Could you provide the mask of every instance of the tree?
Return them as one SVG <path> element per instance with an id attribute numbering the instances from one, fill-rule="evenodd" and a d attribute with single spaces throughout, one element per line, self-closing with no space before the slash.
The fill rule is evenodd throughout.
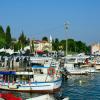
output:
<path id="1" fill-rule="evenodd" d="M 31 52 L 34 52 L 34 40 L 31 40 Z"/>
<path id="2" fill-rule="evenodd" d="M 17 50 L 21 49 L 21 45 L 19 41 L 15 43 L 14 46 L 14 51 L 19 51 Z"/>
<path id="3" fill-rule="evenodd" d="M 25 37 L 24 32 L 22 32 L 19 38 L 19 42 L 21 45 L 22 50 L 25 46 L 26 44 L 26 35 Z"/>
<path id="4" fill-rule="evenodd" d="M 1 25 L 0 27 L 0 48 L 1 48 L 5 47 L 6 43 L 5 33 Z"/>
<path id="5" fill-rule="evenodd" d="M 59 49 L 59 41 L 57 37 L 54 42 L 53 40 L 53 49 L 56 51 L 60 50 Z"/>
<path id="6" fill-rule="evenodd" d="M 65 51 L 66 49 L 66 40 L 61 40 L 59 44 L 60 44 L 61 50 Z"/>
<path id="7" fill-rule="evenodd" d="M 68 39 L 67 42 L 68 48 L 68 52 L 71 53 L 79 53 L 83 52 L 89 54 L 90 52 L 90 46 L 88 46 L 84 43 L 81 41 L 76 41 L 73 39 Z M 65 51 L 66 49 L 66 40 L 61 40 L 59 44 L 60 48 L 58 49 Z"/>
<path id="8" fill-rule="evenodd" d="M 76 51 L 79 52 L 77 53 L 86 52 L 86 48 L 87 48 L 86 44 L 81 41 L 76 41 Z"/>
<path id="9" fill-rule="evenodd" d="M 26 44 L 25 42 L 26 45 L 30 45 L 30 39 L 28 37 L 26 40 Z"/>
<path id="10" fill-rule="evenodd" d="M 55 50 L 54 44 L 55 46 L 54 38 L 52 41 L 52 50 Z"/>
<path id="11" fill-rule="evenodd" d="M 0 26 L 0 34 L 4 33 L 4 31 L 1 25 Z"/>
<path id="12" fill-rule="evenodd" d="M 68 49 L 66 49 L 70 52 L 75 52 L 75 43 L 74 39 L 68 39 L 67 41 Z"/>
<path id="13" fill-rule="evenodd" d="M 11 42 L 12 41 L 11 37 L 10 26 L 7 26 L 6 31 L 6 48 L 10 48 Z"/>
<path id="14" fill-rule="evenodd" d="M 43 37 L 42 40 L 43 41 L 48 41 L 48 38 L 47 37 Z"/>

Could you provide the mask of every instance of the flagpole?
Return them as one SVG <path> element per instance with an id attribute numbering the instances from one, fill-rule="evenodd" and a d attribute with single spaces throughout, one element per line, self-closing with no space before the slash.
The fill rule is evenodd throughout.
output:
<path id="1" fill-rule="evenodd" d="M 65 35 L 67 33 L 68 27 L 68 25 L 65 21 L 64 25 Z M 67 57 L 68 52 L 68 48 L 67 37 L 66 38 L 66 47 L 65 54 Z"/>

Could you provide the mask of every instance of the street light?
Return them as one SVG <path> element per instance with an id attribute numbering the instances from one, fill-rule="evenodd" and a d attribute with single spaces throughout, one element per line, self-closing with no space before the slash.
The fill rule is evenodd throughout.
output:
<path id="1" fill-rule="evenodd" d="M 64 28 L 65 32 L 66 33 L 68 29 L 68 26 L 69 24 L 65 22 L 64 24 Z M 67 40 L 67 36 L 66 39 L 66 50 L 65 53 L 67 57 L 68 51 L 68 47 Z"/>

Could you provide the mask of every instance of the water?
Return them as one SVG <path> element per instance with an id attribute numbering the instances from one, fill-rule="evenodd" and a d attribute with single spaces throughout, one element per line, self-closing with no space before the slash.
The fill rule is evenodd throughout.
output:
<path id="1" fill-rule="evenodd" d="M 87 76 L 81 76 L 83 75 L 79 76 L 71 76 L 67 81 L 63 82 L 62 89 L 62 93 L 64 97 L 68 96 L 70 99 L 71 100 L 100 100 L 100 73 L 94 73 L 96 74 L 92 74 Z"/>
<path id="2" fill-rule="evenodd" d="M 85 76 L 84 75 L 78 76 L 79 75 L 75 76 L 70 76 L 68 80 L 64 81 L 62 85 L 61 91 L 55 94 L 55 96 L 69 97 L 69 100 L 100 100 L 100 73 L 94 73 L 96 74 L 92 74 Z M 22 97 L 23 99 L 24 100 L 27 98 L 34 97 L 42 94 L 36 94 L 32 93 L 34 94 L 24 93 L 20 93 L 14 92 L 12 93 L 19 97 Z M 4 92 L 6 91 L 2 91 L 0 92 Z M 60 98 L 59 100 L 61 100 Z"/>

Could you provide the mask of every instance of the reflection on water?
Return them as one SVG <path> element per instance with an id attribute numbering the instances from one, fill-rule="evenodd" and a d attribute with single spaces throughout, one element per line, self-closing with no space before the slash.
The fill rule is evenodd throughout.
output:
<path id="1" fill-rule="evenodd" d="M 6 91 L 0 91 L 0 92 L 5 93 L 11 93 L 15 95 L 17 97 L 21 97 L 22 99 L 23 100 L 24 100 L 35 97 L 40 96 L 42 94 L 30 93 L 18 92 L 16 92 L 12 91 L 14 92 Z"/>
<path id="2" fill-rule="evenodd" d="M 53 96 L 58 97 L 57 100 L 61 100 L 61 98 L 65 97 L 69 97 L 70 99 L 71 100 L 100 100 L 100 73 L 94 73 L 96 74 L 91 74 L 86 76 L 82 75 L 78 76 L 79 75 L 74 76 L 70 76 L 68 80 L 64 81 L 62 85 L 61 91 L 60 91 Z M 37 96 L 42 94 L 37 94 L 33 93 L 29 94 L 31 93 L 23 93 L 13 92 L 13 94 L 14 94 L 18 97 L 22 97 L 23 99 L 24 100 L 28 98 L 36 97 Z M 0 91 L 3 92 L 8 92 L 6 91 Z"/>

